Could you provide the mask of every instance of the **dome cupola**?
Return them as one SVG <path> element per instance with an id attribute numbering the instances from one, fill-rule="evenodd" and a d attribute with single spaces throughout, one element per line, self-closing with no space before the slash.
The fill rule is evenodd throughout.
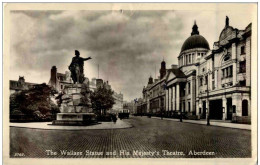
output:
<path id="1" fill-rule="evenodd" d="M 209 46 L 208 42 L 204 37 L 199 34 L 198 27 L 196 24 L 196 20 L 192 28 L 192 32 L 190 37 L 186 39 L 183 45 L 182 44 L 181 52 L 183 52 L 183 51 L 195 48 L 204 48 L 209 50 L 210 49 Z"/>

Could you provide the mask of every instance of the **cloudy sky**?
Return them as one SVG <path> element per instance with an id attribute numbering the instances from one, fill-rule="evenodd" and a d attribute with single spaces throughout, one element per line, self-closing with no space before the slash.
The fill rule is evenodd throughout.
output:
<path id="1" fill-rule="evenodd" d="M 220 33 L 224 27 L 226 14 L 230 20 L 230 25 L 239 29 L 244 29 L 252 20 L 250 9 L 246 8 L 235 12 L 225 11 L 175 11 L 81 11 L 12 11 L 10 25 L 11 25 L 10 74 L 10 79 L 17 80 L 19 76 L 25 76 L 25 81 L 37 83 L 48 82 L 50 78 L 50 69 L 54 64 L 58 68 L 58 72 L 64 73 L 67 69 L 76 48 L 81 52 L 81 57 L 85 57 L 92 56 L 92 60 L 85 62 L 85 75 L 90 79 L 98 76 L 98 64 L 100 72 L 99 77 L 108 81 L 116 92 L 122 92 L 124 95 L 124 100 L 131 100 L 142 95 L 142 87 L 147 84 L 149 76 L 159 76 L 159 67 L 162 60 L 165 59 L 168 69 L 173 64 L 177 64 L 177 56 L 179 55 L 181 47 L 186 38 L 190 36 L 192 26 L 196 19 L 200 34 L 204 36 L 209 43 L 211 48 L 214 41 L 217 41 Z"/>

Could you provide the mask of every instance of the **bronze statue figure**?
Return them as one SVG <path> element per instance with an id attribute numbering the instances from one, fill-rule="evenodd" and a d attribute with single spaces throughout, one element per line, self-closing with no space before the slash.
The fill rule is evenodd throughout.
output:
<path id="1" fill-rule="evenodd" d="M 93 58 L 90 57 L 86 58 L 84 58 L 80 57 L 80 52 L 77 50 L 75 50 L 75 57 L 72 58 L 72 61 L 69 67 L 69 69 L 71 72 L 71 77 L 74 83 L 78 83 L 82 84 L 83 83 L 85 78 L 84 77 L 84 61 L 86 61 Z"/>

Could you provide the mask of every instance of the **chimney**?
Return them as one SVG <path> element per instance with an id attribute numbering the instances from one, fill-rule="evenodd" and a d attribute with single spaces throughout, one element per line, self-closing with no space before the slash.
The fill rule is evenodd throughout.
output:
<path id="1" fill-rule="evenodd" d="M 160 75 L 159 78 L 161 79 L 165 76 L 166 72 L 166 62 L 163 60 L 161 63 Z"/>
<path id="2" fill-rule="evenodd" d="M 57 80 L 57 70 L 56 66 L 52 66 L 51 71 L 51 81 L 50 79 L 51 83 L 50 85 L 56 88 Z"/>
<path id="3" fill-rule="evenodd" d="M 150 76 L 148 83 L 149 84 L 153 84 L 153 78 Z"/>

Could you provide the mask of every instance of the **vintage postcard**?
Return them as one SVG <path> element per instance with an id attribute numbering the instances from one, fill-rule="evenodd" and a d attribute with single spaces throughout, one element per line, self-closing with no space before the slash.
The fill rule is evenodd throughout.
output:
<path id="1" fill-rule="evenodd" d="M 31 164 L 169 164 L 256 164 L 257 158 L 257 3 L 117 3 L 4 3 L 3 32 L 4 105 L 3 114 L 3 154 L 4 164 L 10 165 Z"/>

